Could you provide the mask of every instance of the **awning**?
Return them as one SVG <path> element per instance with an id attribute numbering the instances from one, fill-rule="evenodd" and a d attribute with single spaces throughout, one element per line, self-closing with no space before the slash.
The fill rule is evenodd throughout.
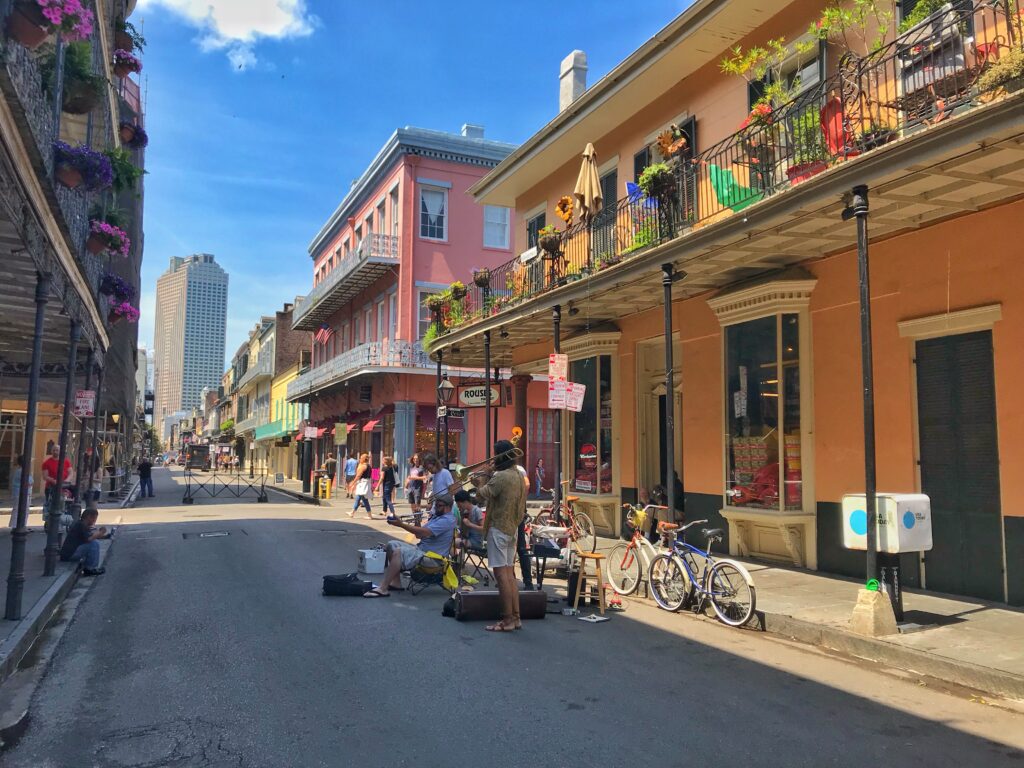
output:
<path id="1" fill-rule="evenodd" d="M 381 419 L 373 419 L 366 422 L 361 430 L 365 432 L 370 432 L 374 430 L 379 423 Z"/>
<path id="2" fill-rule="evenodd" d="M 259 426 L 255 429 L 254 438 L 257 441 L 276 439 L 289 434 L 294 430 L 286 428 L 284 420 L 277 420 L 268 424 Z"/>
<path id="3" fill-rule="evenodd" d="M 418 429 L 429 431 L 437 431 L 437 427 L 436 406 L 419 405 L 417 409 Z M 453 417 L 448 419 L 448 429 L 449 433 L 465 433 L 464 417 Z"/>

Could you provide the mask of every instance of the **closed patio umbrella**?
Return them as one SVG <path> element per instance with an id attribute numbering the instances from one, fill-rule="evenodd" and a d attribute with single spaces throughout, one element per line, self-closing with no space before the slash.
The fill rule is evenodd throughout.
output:
<path id="1" fill-rule="evenodd" d="M 601 210 L 603 202 L 595 149 L 592 143 L 588 143 L 582 155 L 583 161 L 575 188 L 573 193 L 579 210 L 580 220 L 589 221 Z"/>

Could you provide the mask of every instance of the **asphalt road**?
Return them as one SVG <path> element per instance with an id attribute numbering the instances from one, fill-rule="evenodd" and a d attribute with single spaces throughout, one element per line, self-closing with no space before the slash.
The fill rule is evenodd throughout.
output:
<path id="1" fill-rule="evenodd" d="M 128 512 L 104 576 L 98 578 L 67 632 L 33 701 L 29 730 L 0 763 L 14 767 L 99 766 L 104 768 L 341 766 L 378 767 L 634 765 L 691 766 L 1024 766 L 1024 716 L 764 637 L 683 616 L 673 616 L 636 602 L 604 624 L 592 625 L 559 615 L 528 623 L 522 632 L 499 635 L 440 616 L 441 592 L 383 599 L 321 597 L 321 575 L 354 570 L 356 549 L 385 539 L 385 534 L 333 511 L 294 503 L 201 503 L 182 508 L 167 470 L 158 470 L 158 498 Z M 200 537 L 191 534 L 220 531 L 228 536 Z"/>

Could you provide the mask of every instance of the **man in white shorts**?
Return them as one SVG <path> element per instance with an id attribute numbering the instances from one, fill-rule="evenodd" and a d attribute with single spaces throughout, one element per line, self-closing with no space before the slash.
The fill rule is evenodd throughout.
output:
<path id="1" fill-rule="evenodd" d="M 400 573 L 404 570 L 408 571 L 417 566 L 428 551 L 446 557 L 450 551 L 456 525 L 456 520 L 451 508 L 450 502 L 442 498 L 437 498 L 431 515 L 426 524 L 421 526 L 404 522 L 396 517 L 387 518 L 387 523 L 413 534 L 420 540 L 417 546 L 403 541 L 393 540 L 386 545 L 386 568 L 379 585 L 364 594 L 366 598 L 389 597 L 392 589 L 402 590 Z"/>

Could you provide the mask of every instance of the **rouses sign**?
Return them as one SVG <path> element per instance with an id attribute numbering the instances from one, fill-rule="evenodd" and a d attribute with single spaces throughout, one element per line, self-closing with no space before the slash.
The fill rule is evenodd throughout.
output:
<path id="1" fill-rule="evenodd" d="M 492 406 L 501 406 L 501 386 L 497 384 L 493 384 L 489 386 L 485 384 L 477 384 L 479 385 L 459 386 L 457 390 L 458 407 L 468 408 L 485 407 L 487 402 L 487 392 L 490 391 L 490 401 Z"/>

